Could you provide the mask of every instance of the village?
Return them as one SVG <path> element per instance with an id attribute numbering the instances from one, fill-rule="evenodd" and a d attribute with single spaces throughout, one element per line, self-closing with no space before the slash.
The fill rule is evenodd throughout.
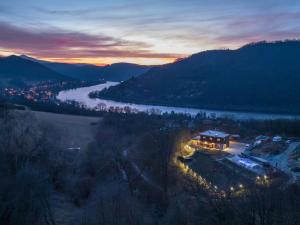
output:
<path id="1" fill-rule="evenodd" d="M 25 87 L 10 87 L 0 88 L 0 96 L 6 98 L 10 100 L 19 99 L 26 99 L 26 101 L 47 103 L 50 102 L 58 103 L 56 97 L 59 91 L 76 88 L 83 87 L 96 84 L 103 82 L 102 80 L 98 81 L 81 81 L 77 80 L 63 81 L 53 81 L 44 81 L 35 83 L 28 85 L 23 86 Z"/>
<path id="2" fill-rule="evenodd" d="M 175 161 L 178 166 L 184 173 L 189 175 L 205 189 L 217 193 L 240 193 L 246 190 L 247 187 L 252 187 L 256 185 L 271 186 L 282 186 L 299 181 L 300 175 L 300 140 L 292 138 L 284 137 L 278 135 L 274 136 L 259 135 L 253 138 L 246 137 L 242 137 L 238 134 L 230 134 L 214 129 L 195 133 L 193 137 L 185 143 L 182 143 L 181 151 L 177 153 Z"/>

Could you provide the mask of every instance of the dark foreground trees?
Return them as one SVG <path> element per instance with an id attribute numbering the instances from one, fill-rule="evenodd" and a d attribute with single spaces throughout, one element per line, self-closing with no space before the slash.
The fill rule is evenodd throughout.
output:
<path id="1" fill-rule="evenodd" d="M 292 225 L 300 223 L 300 213 L 299 209 L 300 205 L 300 189 L 298 185 L 292 185 L 285 188 L 269 188 L 257 187 L 250 190 L 248 194 L 240 197 L 227 198 L 223 199 L 210 199 L 208 206 L 211 208 L 211 217 L 213 220 L 212 224 L 223 225 L 229 225 L 233 224 L 240 225 Z"/>
<path id="2" fill-rule="evenodd" d="M 54 224 L 49 199 L 53 189 L 52 180 L 55 179 L 55 168 L 59 163 L 55 158 L 56 152 L 59 148 L 58 139 L 50 128 L 37 124 L 31 114 L 8 111 L 5 107 L 1 109 L 0 126 L 0 195 L 0 220 L 1 224 L 13 225 L 44 224 Z"/>

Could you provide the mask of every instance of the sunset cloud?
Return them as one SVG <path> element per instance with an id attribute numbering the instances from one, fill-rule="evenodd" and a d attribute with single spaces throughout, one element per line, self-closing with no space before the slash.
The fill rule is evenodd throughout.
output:
<path id="1" fill-rule="evenodd" d="M 0 22 L 0 47 L 3 49 L 8 49 L 19 53 L 31 55 L 42 58 L 83 58 L 100 57 L 107 58 L 105 57 L 144 58 L 163 58 L 172 59 L 183 56 L 179 54 L 157 53 L 146 50 L 152 46 L 144 42 L 132 41 L 128 41 L 103 35 L 94 35 L 76 32 L 72 32 L 59 29 L 50 29 L 42 30 L 26 29 L 10 25 L 9 23 Z"/>
<path id="2" fill-rule="evenodd" d="M 45 1 L 29 0 L 23 1 L 12 0 L 0 2 L 0 42 L 0 54 L 4 51 L 12 52 L 50 59 L 57 59 L 68 61 L 94 62 L 99 61 L 108 63 L 121 61 L 140 62 L 148 64 L 158 64 L 168 62 L 204 50 L 224 48 L 237 48 L 249 42 L 265 40 L 269 41 L 300 38 L 300 2 L 296 0 L 245 0 L 241 1 L 235 0 L 213 0 L 209 1 L 189 0 L 185 1 L 179 0 L 115 0 L 111 1 L 77 0 L 59 0 Z"/>

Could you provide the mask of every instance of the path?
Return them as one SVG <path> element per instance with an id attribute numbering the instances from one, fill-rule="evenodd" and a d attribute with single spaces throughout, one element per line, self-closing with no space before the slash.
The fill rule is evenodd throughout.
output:
<path id="1" fill-rule="evenodd" d="M 137 175 L 138 175 L 142 178 L 144 182 L 150 186 L 151 186 L 159 190 L 159 191 L 163 191 L 163 190 L 160 186 L 155 183 L 144 173 L 143 173 L 136 163 L 131 160 L 128 156 L 128 149 L 124 149 L 122 153 L 123 157 L 127 159 L 127 160 L 131 165 Z"/>

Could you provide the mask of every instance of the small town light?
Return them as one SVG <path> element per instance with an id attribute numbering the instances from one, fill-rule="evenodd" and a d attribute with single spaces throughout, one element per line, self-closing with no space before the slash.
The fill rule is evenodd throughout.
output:
<path id="1" fill-rule="evenodd" d="M 230 187 L 230 190 L 233 191 L 234 191 L 234 187 Z"/>
<path id="2" fill-rule="evenodd" d="M 245 187 L 241 184 L 238 186 L 241 188 Z"/>
<path id="3" fill-rule="evenodd" d="M 264 175 L 264 179 L 268 179 L 268 176 L 266 175 Z"/>
<path id="4" fill-rule="evenodd" d="M 216 186 L 213 187 L 216 189 L 218 189 L 218 187 Z"/>
<path id="5" fill-rule="evenodd" d="M 259 180 L 260 180 L 260 176 L 257 176 L 256 179 Z"/>

